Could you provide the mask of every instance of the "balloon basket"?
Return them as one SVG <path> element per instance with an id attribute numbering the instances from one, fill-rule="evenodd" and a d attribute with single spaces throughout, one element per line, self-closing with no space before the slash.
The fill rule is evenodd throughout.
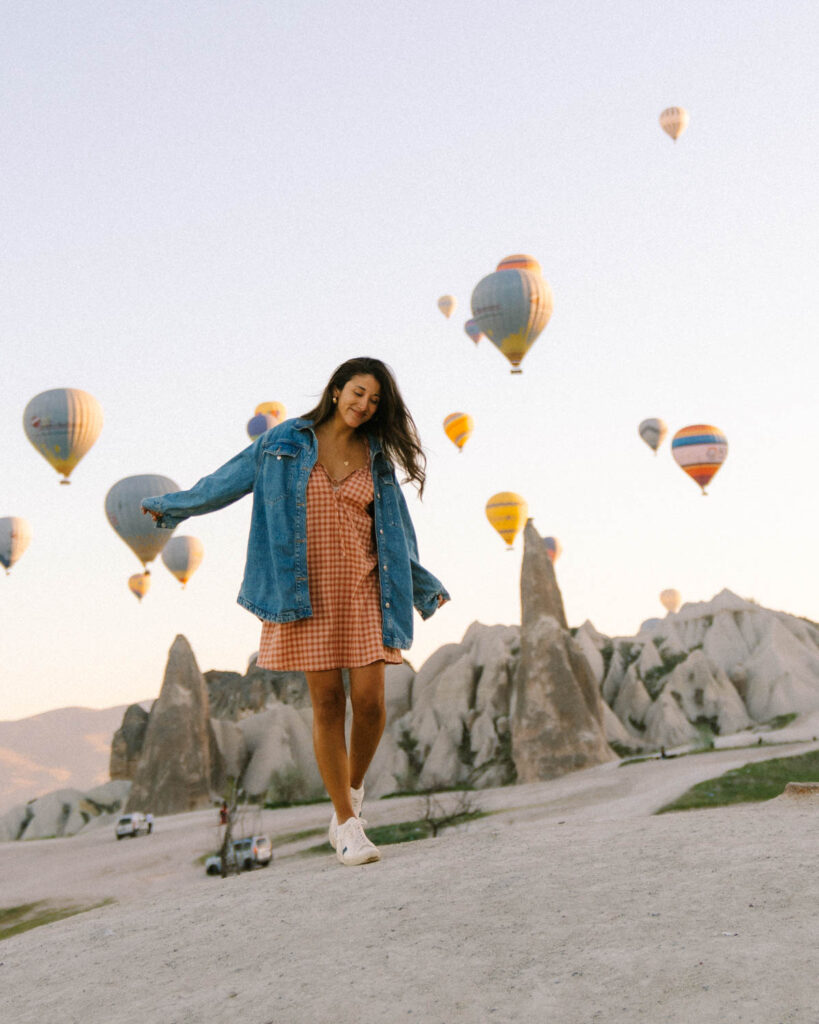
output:
<path id="1" fill-rule="evenodd" d="M 522 369 L 517 368 L 519 369 L 512 369 L 510 372 L 511 375 L 521 375 L 523 371 L 522 370 Z"/>
<path id="2" fill-rule="evenodd" d="M 61 485 L 70 485 L 71 481 L 68 479 L 63 479 L 59 481 L 60 486 Z"/>

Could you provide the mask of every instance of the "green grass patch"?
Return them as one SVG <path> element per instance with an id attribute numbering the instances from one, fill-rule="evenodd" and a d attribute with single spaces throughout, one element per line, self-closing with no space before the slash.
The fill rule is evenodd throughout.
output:
<path id="1" fill-rule="evenodd" d="M 273 841 L 274 848 L 280 845 L 296 842 L 323 834 L 327 832 L 327 826 L 321 826 L 299 831 L 295 831 L 274 836 Z"/>
<path id="2" fill-rule="evenodd" d="M 98 903 L 84 906 L 71 905 L 62 907 L 50 905 L 45 900 L 0 909 L 0 940 L 7 939 L 14 935 L 104 906 L 111 904 L 115 901 L 109 898 Z"/>
<path id="3" fill-rule="evenodd" d="M 805 754 L 790 757 L 773 759 L 749 764 L 718 777 L 693 786 L 675 801 L 662 807 L 657 813 L 723 806 L 731 804 L 770 800 L 780 795 L 788 782 L 819 782 L 819 751 L 812 751 Z"/>
<path id="4" fill-rule="evenodd" d="M 792 713 L 786 713 L 776 716 L 767 722 L 763 724 L 771 730 L 776 730 L 781 729 L 792 723 L 798 716 L 798 713 L 794 712 Z"/>

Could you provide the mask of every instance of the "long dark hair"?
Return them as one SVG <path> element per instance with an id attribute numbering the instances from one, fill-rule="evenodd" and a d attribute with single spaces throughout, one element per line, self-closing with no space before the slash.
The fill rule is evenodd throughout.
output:
<path id="1" fill-rule="evenodd" d="M 422 496 L 424 487 L 426 460 L 415 423 L 403 400 L 392 372 L 386 364 L 372 357 L 357 357 L 344 362 L 334 371 L 315 408 L 303 415 L 317 427 L 334 416 L 335 407 L 333 400 L 334 391 L 341 391 L 351 378 L 358 375 L 372 375 L 379 382 L 380 392 L 377 410 L 372 417 L 358 428 L 363 434 L 372 435 L 378 440 L 387 459 L 405 472 L 405 482 L 412 481 Z"/>

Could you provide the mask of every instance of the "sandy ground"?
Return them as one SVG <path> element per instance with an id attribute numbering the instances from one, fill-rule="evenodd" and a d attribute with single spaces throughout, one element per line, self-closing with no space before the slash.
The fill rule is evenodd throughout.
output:
<path id="1" fill-rule="evenodd" d="M 253 814 L 246 825 L 272 834 L 277 853 L 273 866 L 225 880 L 207 877 L 195 859 L 215 846 L 217 835 L 212 812 L 160 818 L 154 836 L 117 842 L 110 826 L 69 839 L 3 845 L 0 849 L 0 907 L 44 898 L 61 904 L 113 898 L 117 903 L 9 939 L 0 944 L 0 1002 L 3 1022 L 198 1024 L 241 1021 L 251 1024 L 371 1024 L 396 1021 L 584 1024 L 597 1021 L 663 1024 L 819 1024 L 819 841 L 819 804 L 780 799 L 764 804 L 655 817 L 652 812 L 693 784 L 752 760 L 817 749 L 811 744 L 732 751 L 627 766 L 607 765 L 550 782 L 481 792 L 481 808 L 499 812 L 435 839 L 384 848 L 381 864 L 345 869 L 330 856 L 300 857 L 297 851 L 322 837 L 284 844 L 280 836 L 327 824 L 326 805 Z M 372 824 L 412 819 L 421 809 L 417 797 L 364 804 Z"/>

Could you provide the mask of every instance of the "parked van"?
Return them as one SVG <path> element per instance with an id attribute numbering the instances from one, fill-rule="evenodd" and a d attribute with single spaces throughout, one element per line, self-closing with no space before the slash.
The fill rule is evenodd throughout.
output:
<path id="1" fill-rule="evenodd" d="M 265 835 L 258 835 L 235 840 L 229 849 L 228 862 L 230 866 L 238 865 L 241 870 L 250 870 L 256 866 L 265 867 L 270 863 L 273 857 L 272 843 L 269 837 Z M 216 853 L 208 857 L 205 862 L 205 870 L 210 875 L 221 874 L 222 866 L 220 854 Z"/>
<path id="2" fill-rule="evenodd" d="M 118 819 L 115 829 L 116 838 L 119 840 L 127 836 L 136 837 L 141 834 L 148 834 L 149 830 L 149 826 L 145 814 L 138 812 L 124 815 Z"/>

